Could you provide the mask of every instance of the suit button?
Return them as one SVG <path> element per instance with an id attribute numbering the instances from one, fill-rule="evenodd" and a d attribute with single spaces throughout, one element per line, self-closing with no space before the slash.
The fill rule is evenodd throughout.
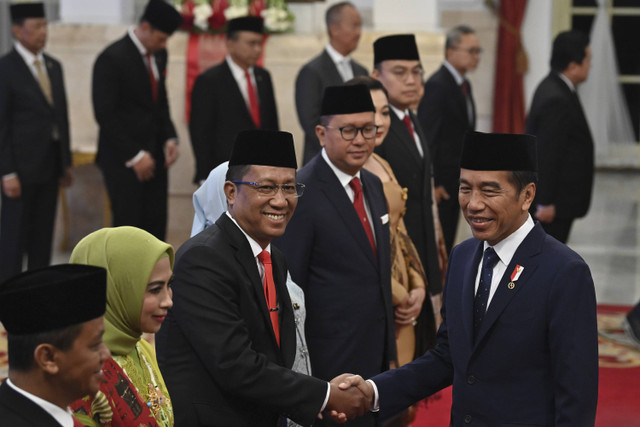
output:
<path id="1" fill-rule="evenodd" d="M 464 418 L 464 423 L 466 424 L 470 424 L 472 421 L 472 416 L 470 415 L 466 415 Z"/>
<path id="2" fill-rule="evenodd" d="M 475 376 L 471 375 L 469 375 L 467 379 L 467 383 L 470 385 L 473 385 L 476 381 L 476 380 Z"/>

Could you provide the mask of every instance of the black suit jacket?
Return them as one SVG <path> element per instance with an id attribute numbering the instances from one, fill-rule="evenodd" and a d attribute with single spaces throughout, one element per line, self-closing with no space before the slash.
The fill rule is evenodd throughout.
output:
<path id="1" fill-rule="evenodd" d="M 390 242 L 387 209 L 382 187 L 378 177 L 365 170 L 361 170 L 361 180 L 364 194 L 370 208 L 377 248 L 377 260 L 359 218 L 340 181 L 319 153 L 315 158 L 298 172 L 297 179 L 307 187 L 283 236 L 273 242 L 286 254 L 292 279 L 305 291 L 306 319 L 306 336 L 314 376 L 328 380 L 343 372 L 357 373 L 367 378 L 388 368 L 388 361 L 395 359 L 395 341 L 391 297 L 390 270 Z"/>
<path id="2" fill-rule="evenodd" d="M 489 305 L 477 337 L 474 342 L 473 309 L 476 276 L 483 251 L 483 242 L 471 238 L 452 249 L 444 291 L 442 312 L 443 322 L 439 330 L 437 346 L 415 361 L 372 379 L 378 387 L 381 417 L 386 417 L 453 383 L 453 401 L 451 411 L 451 426 L 477 425 L 481 427 L 510 426 L 593 426 L 595 421 L 598 386 L 598 343 L 595 290 L 589 268 L 581 257 L 566 246 L 546 234 L 538 222 L 518 247 Z M 524 268 L 518 279 L 512 282 L 511 275 L 517 264 Z"/>
<path id="3" fill-rule="evenodd" d="M 587 121 L 577 96 L 555 72 L 551 72 L 539 85 L 535 92 L 527 120 L 526 132 L 537 136 L 538 152 L 538 171 L 539 179 L 532 209 L 538 204 L 546 205 L 554 204 L 556 208 L 556 217 L 566 219 L 577 218 L 586 215 L 590 205 L 593 184 L 594 168 L 594 145 Z"/>
<path id="4" fill-rule="evenodd" d="M 134 157 L 141 150 L 149 151 L 156 163 L 156 168 L 164 168 L 164 145 L 167 140 L 176 137 L 176 132 L 170 117 L 165 81 L 167 62 L 167 50 L 155 52 L 154 56 L 159 73 L 157 102 L 153 101 L 149 72 L 142 56 L 129 35 L 124 37 L 110 45 L 99 55 L 94 64 L 92 90 L 94 113 L 100 128 L 97 161 L 102 169 L 108 169 L 109 173 L 105 173 L 105 179 L 110 179 L 123 184 L 132 179 L 136 179 L 133 170 L 125 166 L 126 162 Z"/>
<path id="5" fill-rule="evenodd" d="M 382 144 L 376 148 L 376 152 L 388 161 L 401 186 L 408 188 L 407 210 L 404 219 L 407 230 L 420 255 L 424 267 L 426 271 L 430 292 L 436 294 L 442 291 L 442 275 L 438 262 L 438 256 L 432 207 L 433 207 L 431 187 L 432 171 L 431 158 L 425 135 L 412 112 L 411 116 L 413 125 L 420 138 L 424 155 L 421 157 L 415 142 L 402 121 L 391 110 L 391 124 L 389 133 Z"/>
<path id="6" fill-rule="evenodd" d="M 473 121 L 469 120 L 467 102 L 463 93 L 450 71 L 443 64 L 426 82 L 424 86 L 424 95 L 418 107 L 418 119 L 423 130 L 432 155 L 435 186 L 444 186 L 448 189 L 457 187 L 459 179 L 460 161 L 464 136 L 467 131 L 475 129 L 475 109 L 471 92 L 473 111 Z M 451 194 L 453 198 L 458 194 Z"/>
<path id="7" fill-rule="evenodd" d="M 32 401 L 12 389 L 5 381 L 0 387 L 0 422 L 3 426 L 12 427 L 60 427 L 59 423 L 43 409 Z"/>
<path id="8" fill-rule="evenodd" d="M 296 107 L 299 121 L 305 133 L 304 164 L 308 163 L 320 150 L 321 148 L 315 133 L 315 128 L 319 123 L 321 106 L 324 90 L 327 86 L 335 86 L 343 84 L 343 80 L 335 64 L 325 49 L 301 68 L 296 79 L 295 94 Z M 351 64 L 354 76 L 365 76 L 369 73 L 363 66 L 352 59 Z"/>
<path id="9" fill-rule="evenodd" d="M 186 242 L 178 251 L 174 268 L 173 297 L 174 305 L 156 339 L 158 361 L 171 396 L 177 427 L 214 426 L 276 426 L 279 413 L 305 426 L 311 424 L 317 415 L 325 399 L 328 386 L 325 382 L 290 370 L 294 360 L 296 341 L 294 315 L 286 285 L 286 262 L 282 254 L 272 246 L 273 275 L 277 291 L 280 322 L 280 348 L 275 338 L 266 305 L 262 283 L 251 248 L 244 234 L 225 213 L 212 225 Z"/>
<path id="10" fill-rule="evenodd" d="M 226 60 L 220 64 L 202 73 L 196 80 L 192 93 L 189 129 L 196 162 L 196 174 L 194 179 L 196 183 L 207 178 L 210 171 L 222 162 L 229 160 L 231 150 L 237 134 L 242 130 L 256 129 L 246 103 L 228 64 Z M 278 117 L 270 73 L 263 68 L 255 66 L 254 71 L 260 108 L 261 124 L 261 129 L 272 130 L 279 130 Z"/>
<path id="11" fill-rule="evenodd" d="M 45 54 L 44 61 L 51 84 L 54 105 L 49 104 L 35 78 L 19 53 L 14 49 L 0 59 L 0 125 L 0 176 L 15 172 L 23 184 L 28 183 L 40 183 L 62 175 L 63 171 L 71 164 L 68 113 L 61 63 Z M 54 127 L 57 131 L 58 141 L 53 140 Z"/>

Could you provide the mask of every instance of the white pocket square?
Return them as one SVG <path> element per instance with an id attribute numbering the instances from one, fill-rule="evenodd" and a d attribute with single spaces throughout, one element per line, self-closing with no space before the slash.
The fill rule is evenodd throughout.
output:
<path id="1" fill-rule="evenodd" d="M 389 216 L 388 214 L 384 214 L 384 215 L 380 217 L 381 222 L 383 225 L 388 223 L 389 221 Z"/>

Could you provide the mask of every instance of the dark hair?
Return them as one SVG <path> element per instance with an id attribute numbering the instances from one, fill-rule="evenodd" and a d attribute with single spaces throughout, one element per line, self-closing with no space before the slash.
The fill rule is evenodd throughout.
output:
<path id="1" fill-rule="evenodd" d="M 357 85 L 361 84 L 366 86 L 370 91 L 376 90 L 380 90 L 384 92 L 388 99 L 388 92 L 379 80 L 369 76 L 357 76 L 345 82 L 345 85 L 350 86 Z"/>
<path id="2" fill-rule="evenodd" d="M 475 30 L 467 25 L 460 25 L 453 28 L 447 32 L 446 36 L 445 47 L 445 51 L 448 49 L 457 47 L 460 43 L 463 35 L 475 34 Z"/>
<path id="3" fill-rule="evenodd" d="M 512 171 L 508 175 L 508 180 L 516 189 L 519 195 L 525 187 L 530 183 L 537 184 L 538 179 L 537 172 L 529 171 Z"/>
<path id="4" fill-rule="evenodd" d="M 226 174 L 226 181 L 239 181 L 243 179 L 243 178 L 249 170 L 252 165 L 249 164 L 245 165 L 234 165 L 229 167 Z"/>
<path id="5" fill-rule="evenodd" d="M 24 18 L 20 18 L 12 19 L 11 22 L 12 25 L 21 26 L 22 26 L 26 18 L 22 17 Z"/>
<path id="6" fill-rule="evenodd" d="M 37 346 L 41 344 L 50 344 L 62 351 L 66 351 L 72 348 L 74 342 L 81 332 L 84 324 L 82 323 L 50 331 L 34 334 L 19 335 L 7 333 L 9 368 L 10 370 L 27 371 L 32 368 L 34 361 L 34 352 Z"/>
<path id="7" fill-rule="evenodd" d="M 344 8 L 349 7 L 356 9 L 352 3 L 348 1 L 343 1 L 334 4 L 328 8 L 325 14 L 325 21 L 327 29 L 329 36 L 331 35 L 329 31 L 330 26 L 336 24 L 341 20 L 342 16 L 342 12 Z"/>
<path id="8" fill-rule="evenodd" d="M 581 32 L 576 30 L 561 32 L 555 39 L 553 43 L 550 66 L 553 71 L 560 73 L 566 70 L 570 63 L 574 62 L 578 64 L 582 63 L 586 55 L 586 49 L 589 44 L 589 40 L 588 36 Z"/>

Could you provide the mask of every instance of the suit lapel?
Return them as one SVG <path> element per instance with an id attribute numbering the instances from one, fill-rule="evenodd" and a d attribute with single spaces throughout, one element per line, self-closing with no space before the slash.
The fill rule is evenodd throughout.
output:
<path id="1" fill-rule="evenodd" d="M 327 86 L 337 85 L 341 85 L 343 82 L 342 77 L 339 72 L 335 64 L 325 49 L 322 54 L 322 67 L 325 73 L 325 77 L 328 81 Z"/>
<path id="2" fill-rule="evenodd" d="M 128 64 L 130 64 L 129 72 L 133 74 L 138 82 L 137 86 L 141 88 L 140 90 L 144 92 L 144 99 L 148 101 L 148 104 L 152 104 L 153 100 L 150 76 L 148 68 L 145 62 L 147 60 L 142 56 L 140 52 L 129 35 L 127 34 L 124 38 L 124 44 L 126 48 L 126 53 L 129 57 Z"/>
<path id="3" fill-rule="evenodd" d="M 528 280 L 538 267 L 538 263 L 534 257 L 541 251 L 541 247 L 544 236 L 541 225 L 538 223 L 520 245 L 516 251 L 503 276 L 490 303 L 484 318 L 476 341 L 476 345 L 481 341 L 515 295 L 524 288 L 529 285 Z M 520 276 L 514 283 L 511 290 L 509 285 L 513 271 L 518 264 L 524 268 Z"/>
<path id="4" fill-rule="evenodd" d="M 391 120 L 390 133 L 399 141 L 399 145 L 405 149 L 408 153 L 410 158 L 414 158 L 417 163 L 421 165 L 422 161 L 422 157 L 419 152 L 413 138 L 400 118 L 392 110 L 391 115 Z M 414 129 L 415 127 L 415 121 L 414 123 Z"/>
<path id="5" fill-rule="evenodd" d="M 370 244 L 361 222 L 346 192 L 340 182 L 322 156 L 318 154 L 316 161 L 317 175 L 321 184 L 322 190 L 329 201 L 336 210 L 340 218 L 345 224 L 347 228 L 358 245 L 365 253 L 370 262 L 377 268 L 378 264 L 375 258 Z"/>
<path id="6" fill-rule="evenodd" d="M 276 287 L 279 310 L 279 317 L 280 349 L 284 362 L 284 366 L 291 369 L 294 361 L 297 342 L 295 327 L 295 320 L 291 300 L 286 283 L 287 275 L 284 258 L 272 244 L 272 256 L 274 279 Z"/>
<path id="7" fill-rule="evenodd" d="M 253 128 L 255 128 L 255 124 L 251 116 L 248 105 L 244 98 L 236 80 L 233 75 L 229 66 L 225 59 L 222 63 L 224 71 L 224 77 L 226 81 L 226 85 L 229 89 L 229 95 L 233 98 L 237 99 L 244 107 L 242 110 L 242 114 L 244 117 L 244 121 L 253 124 Z M 258 72 L 255 70 L 258 68 L 254 68 L 254 74 L 256 78 L 256 85 L 258 85 Z M 257 88 L 258 93 L 259 101 L 262 105 L 262 98 L 260 94 L 261 93 L 259 88 Z"/>
<path id="8" fill-rule="evenodd" d="M 467 341 L 469 345 L 469 349 L 473 348 L 474 336 L 473 318 L 475 291 L 475 283 L 478 269 L 483 251 L 483 245 L 482 241 L 478 241 L 471 262 L 467 264 L 464 270 L 462 279 L 463 281 L 462 300 L 461 304 L 463 321 L 467 335 Z"/>
<path id="9" fill-rule="evenodd" d="M 59 427 L 59 423 L 42 408 L 24 396 L 13 390 L 5 381 L 0 387 L 0 399 L 8 409 L 17 414 L 22 418 L 31 425 L 35 426 L 50 427 Z"/>
<path id="10" fill-rule="evenodd" d="M 19 75 L 23 76 L 23 80 L 26 86 L 31 86 L 33 90 L 39 94 L 39 97 L 43 104 L 47 106 L 47 108 L 53 108 L 53 106 L 49 103 L 44 94 L 37 79 L 33 74 L 29 66 L 20 55 L 15 48 L 12 51 L 13 57 L 17 67 L 20 71 Z M 45 67 L 48 62 L 45 57 Z M 51 81 L 51 76 L 49 73 L 49 77 Z M 50 71 L 48 67 L 47 66 L 47 71 Z"/>

